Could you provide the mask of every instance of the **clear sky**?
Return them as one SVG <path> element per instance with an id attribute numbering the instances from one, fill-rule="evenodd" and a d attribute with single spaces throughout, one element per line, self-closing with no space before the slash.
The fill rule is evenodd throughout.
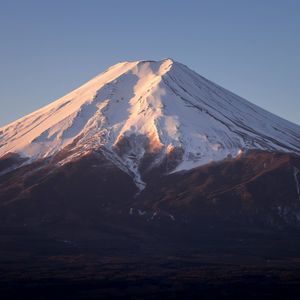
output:
<path id="1" fill-rule="evenodd" d="M 159 60 L 170 57 L 188 66 L 200 74 L 256 104 L 291 121 L 300 124 L 300 0 L 208 0 L 204 1 L 132 0 L 80 0 L 50 0 L 27 1 L 0 0 L 0 126 L 7 124 L 61 97 L 117 62 L 145 59 Z"/>

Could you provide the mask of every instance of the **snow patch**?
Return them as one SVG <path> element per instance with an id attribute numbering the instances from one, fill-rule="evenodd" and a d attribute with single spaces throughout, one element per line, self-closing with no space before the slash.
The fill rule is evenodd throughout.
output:
<path id="1" fill-rule="evenodd" d="M 154 212 L 151 217 L 150 219 L 152 220 L 157 216 L 157 212 Z"/>
<path id="2" fill-rule="evenodd" d="M 138 214 L 141 216 L 145 215 L 147 212 L 143 210 L 139 209 L 138 210 Z"/>
<path id="3" fill-rule="evenodd" d="M 298 178 L 299 170 L 298 168 L 294 167 L 293 169 L 293 173 L 296 184 L 298 197 L 298 198 L 300 202 L 300 191 Z"/>
<path id="4" fill-rule="evenodd" d="M 173 215 L 169 214 L 169 218 L 170 217 L 172 221 L 175 221 L 175 217 Z"/>

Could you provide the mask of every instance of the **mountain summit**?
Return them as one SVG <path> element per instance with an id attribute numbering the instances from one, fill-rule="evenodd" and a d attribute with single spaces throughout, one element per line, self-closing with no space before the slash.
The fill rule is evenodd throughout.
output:
<path id="1" fill-rule="evenodd" d="M 77 89 L 56 101 L 0 129 L 0 158 L 12 152 L 28 158 L 26 163 L 40 159 L 53 157 L 61 151 L 68 151 L 68 155 L 59 164 L 63 164 L 94 149 L 100 149 L 107 158 L 122 169 L 134 175 L 137 185 L 144 186 L 139 174 L 142 166 L 151 169 L 169 158 L 168 172 L 194 168 L 212 161 L 218 161 L 228 157 L 235 157 L 244 152 L 251 149 L 300 153 L 300 127 L 266 111 L 202 77 L 184 65 L 169 59 L 160 61 L 142 61 L 118 63 Z"/>

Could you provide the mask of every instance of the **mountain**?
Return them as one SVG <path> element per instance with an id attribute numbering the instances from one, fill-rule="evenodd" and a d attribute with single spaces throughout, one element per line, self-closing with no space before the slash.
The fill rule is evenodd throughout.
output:
<path id="1" fill-rule="evenodd" d="M 185 66 L 170 59 L 159 61 L 142 61 L 118 63 L 79 88 L 54 102 L 0 129 L 0 199 L 4 210 L 12 208 L 12 214 L 17 213 L 13 206 L 27 206 L 19 210 L 23 216 L 27 210 L 28 215 L 42 220 L 46 217 L 34 215 L 39 206 L 46 207 L 53 205 L 52 199 L 56 199 L 53 214 L 62 213 L 61 206 L 72 208 L 67 204 L 78 200 L 76 216 L 84 207 L 94 213 L 99 201 L 103 207 L 115 202 L 114 211 L 128 211 L 132 216 L 134 211 L 153 219 L 159 212 L 172 220 L 176 213 L 180 219 L 184 210 L 188 218 L 202 214 L 209 218 L 223 207 L 235 214 L 234 221 L 240 214 L 243 220 L 266 220 L 270 223 L 280 219 L 285 223 L 297 224 L 300 219 L 299 165 L 300 143 L 300 126 L 276 116 L 239 97 L 202 77 Z M 89 204 L 79 202 L 83 198 L 88 198 L 93 202 Z M 5 213 L 2 220 L 7 220 L 9 214 Z M 228 218 L 220 213 L 217 218 Z M 121 194 L 126 201 L 120 201 Z"/>
<path id="2" fill-rule="evenodd" d="M 105 299 L 130 298 L 157 299 L 196 298 L 200 298 L 253 299 L 259 294 L 263 300 L 299 295 L 300 277 L 299 253 L 300 207 L 300 126 L 276 116 L 204 78 L 185 66 L 170 59 L 159 61 L 142 61 L 118 63 L 79 88 L 56 101 L 0 129 L 0 270 L 0 293 L 11 299 L 24 294 L 26 299 L 42 298 L 37 291 L 44 290 L 43 299 L 63 298 L 82 299 L 101 297 Z M 155 289 L 159 284 L 163 291 Z"/>
<path id="3" fill-rule="evenodd" d="M 254 105 L 198 75 L 185 66 L 170 59 L 157 62 L 151 61 L 126 62 L 117 64 L 74 91 L 43 108 L 0 129 L 0 157 L 12 153 L 18 153 L 24 158 L 29 158 L 26 164 L 42 158 L 50 158 L 67 149 L 70 155 L 59 163 L 63 164 L 94 149 L 102 149 L 102 153 L 115 164 L 130 174 L 134 174 L 135 180 L 141 189 L 145 186 L 141 178 L 141 168 L 151 156 L 151 163 L 146 167 L 150 169 L 162 163 L 167 157 L 169 161 L 167 172 L 190 169 L 214 161 L 219 161 L 229 156 L 235 157 L 251 149 L 300 153 L 300 127 L 276 116 Z"/>

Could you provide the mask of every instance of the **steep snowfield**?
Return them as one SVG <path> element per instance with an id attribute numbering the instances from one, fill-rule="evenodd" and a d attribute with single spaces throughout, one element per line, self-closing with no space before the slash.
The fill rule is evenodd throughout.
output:
<path id="1" fill-rule="evenodd" d="M 93 148 L 102 147 L 105 154 L 120 167 L 131 170 L 136 176 L 136 181 L 142 189 L 143 183 L 139 176 L 139 162 L 146 152 L 156 154 L 156 162 L 175 151 L 181 162 L 175 170 L 189 169 L 214 160 L 220 160 L 230 155 L 234 157 L 248 149 L 275 150 L 300 153 L 300 127 L 276 116 L 256 106 L 200 76 L 185 66 L 170 59 L 159 61 L 142 61 L 118 63 L 79 88 L 47 106 L 24 117 L 0 129 L 0 157 L 10 152 L 16 152 L 33 160 L 54 155 L 67 146 L 69 150 L 75 150 L 68 160 Z"/>

